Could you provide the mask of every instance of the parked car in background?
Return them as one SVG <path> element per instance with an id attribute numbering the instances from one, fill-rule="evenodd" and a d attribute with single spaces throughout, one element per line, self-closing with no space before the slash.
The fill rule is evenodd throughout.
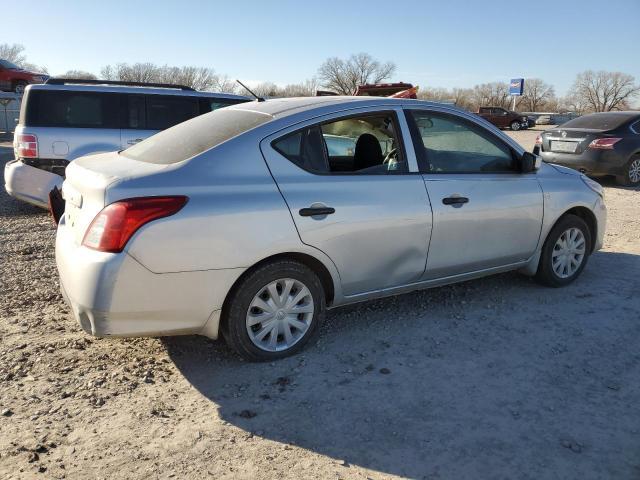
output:
<path id="1" fill-rule="evenodd" d="M 539 115 L 536 119 L 536 125 L 547 125 L 551 124 L 551 116 L 548 114 L 542 114 L 544 115 Z"/>
<path id="2" fill-rule="evenodd" d="M 403 99 L 360 97 L 312 97 L 274 100 L 229 106 L 177 125 L 123 151 L 82 157 L 69 165 L 62 192 L 67 204 L 57 230 L 56 257 L 62 291 L 83 330 L 102 337 L 199 333 L 216 339 L 219 334 L 241 355 L 250 360 L 271 360 L 297 352 L 317 333 L 326 308 L 465 280 L 516 269 L 554 287 L 566 285 L 578 278 L 592 252 L 602 246 L 606 215 L 602 186 L 575 171 L 546 164 L 496 128 L 471 113 L 441 104 Z"/>
<path id="3" fill-rule="evenodd" d="M 581 116 L 545 132 L 538 136 L 533 152 L 541 155 L 544 161 L 570 167 L 592 177 L 614 175 L 619 184 L 635 186 L 640 184 L 640 112 L 635 111 L 615 112 L 597 113 Z"/>
<path id="4" fill-rule="evenodd" d="M 22 94 L 27 85 L 37 83 L 44 83 L 49 77 L 48 75 L 40 73 L 31 72 L 20 67 L 6 60 L 0 59 L 0 90 L 14 92 L 18 94 Z"/>
<path id="5" fill-rule="evenodd" d="M 505 108 L 499 107 L 488 106 L 486 107 L 480 107 L 477 114 L 499 128 L 509 128 L 514 131 L 529 128 L 529 122 L 527 117 L 517 112 L 504 109 Z"/>
<path id="6" fill-rule="evenodd" d="M 61 188 L 67 165 L 76 158 L 90 153 L 122 150 L 160 131 L 199 115 L 230 105 L 251 100 L 246 97 L 219 93 L 199 92 L 185 86 L 92 80 L 50 79 L 43 85 L 28 86 L 23 98 L 19 121 L 14 133 L 14 146 L 15 160 L 6 164 L 4 172 L 5 188 L 8 193 L 18 199 L 46 208 L 48 203 L 48 194 L 55 187 Z"/>

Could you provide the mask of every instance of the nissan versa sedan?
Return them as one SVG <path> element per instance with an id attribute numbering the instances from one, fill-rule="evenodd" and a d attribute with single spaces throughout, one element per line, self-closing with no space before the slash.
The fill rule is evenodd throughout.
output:
<path id="1" fill-rule="evenodd" d="M 56 256 L 63 292 L 83 330 L 98 336 L 201 334 L 216 339 L 220 334 L 241 356 L 254 361 L 275 359 L 297 352 L 317 333 L 326 308 L 517 270 L 555 288 L 569 284 L 581 274 L 591 253 L 602 247 L 606 215 L 602 186 L 573 170 L 544 163 L 482 118 L 450 106 L 413 100 L 363 97 L 318 97 L 251 102 L 217 110 L 170 128 L 123 151 L 85 156 L 71 163 L 62 189 L 66 205 L 57 230 Z M 341 137 L 354 148 L 327 148 Z"/>
<path id="2" fill-rule="evenodd" d="M 545 132 L 537 138 L 533 153 L 539 153 L 544 161 L 569 167 L 593 177 L 614 175 L 619 184 L 630 186 L 640 185 L 640 112 L 631 111 L 627 112 L 616 112 L 596 113 L 579 117 L 569 121 L 558 127 Z"/>

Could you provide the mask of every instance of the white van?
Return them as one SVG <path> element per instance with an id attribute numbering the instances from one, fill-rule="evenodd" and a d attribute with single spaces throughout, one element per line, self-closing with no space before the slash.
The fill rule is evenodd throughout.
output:
<path id="1" fill-rule="evenodd" d="M 5 189 L 13 197 L 47 209 L 49 192 L 55 187 L 61 188 L 66 166 L 75 158 L 92 153 L 122 150 L 160 131 L 197 116 L 226 106 L 252 100 L 244 96 L 196 91 L 192 88 L 178 85 L 94 80 L 49 79 L 45 84 L 31 85 L 26 88 L 22 103 L 19 121 L 14 133 L 14 148 L 15 160 L 7 163 L 4 171 Z"/>

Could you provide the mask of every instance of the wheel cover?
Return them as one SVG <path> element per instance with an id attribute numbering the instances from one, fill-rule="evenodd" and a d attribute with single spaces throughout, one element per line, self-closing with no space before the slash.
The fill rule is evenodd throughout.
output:
<path id="1" fill-rule="evenodd" d="M 631 162 L 631 163 L 629 167 L 629 173 L 628 171 L 629 178 L 632 183 L 636 183 L 640 182 L 640 158 L 638 158 Z"/>
<path id="2" fill-rule="evenodd" d="M 556 275 L 561 278 L 569 278 L 579 269 L 584 260 L 586 249 L 586 241 L 584 235 L 580 229 L 576 228 L 570 228 L 562 233 L 555 244 L 552 253 L 552 268 Z"/>
<path id="3" fill-rule="evenodd" d="M 315 309 L 312 293 L 299 279 L 283 278 L 271 282 L 259 290 L 252 300 L 248 309 L 246 317 L 246 326 L 249 337 L 253 344 L 262 350 L 270 352 L 277 352 L 289 349 L 304 337 L 312 322 Z"/>

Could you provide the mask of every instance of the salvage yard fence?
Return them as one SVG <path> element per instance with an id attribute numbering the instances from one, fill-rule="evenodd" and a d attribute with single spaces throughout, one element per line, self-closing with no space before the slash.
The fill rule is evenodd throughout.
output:
<path id="1" fill-rule="evenodd" d="M 22 96 L 14 93 L 0 92 L 0 132 L 11 133 L 13 132 L 18 122 L 19 115 Z"/>

